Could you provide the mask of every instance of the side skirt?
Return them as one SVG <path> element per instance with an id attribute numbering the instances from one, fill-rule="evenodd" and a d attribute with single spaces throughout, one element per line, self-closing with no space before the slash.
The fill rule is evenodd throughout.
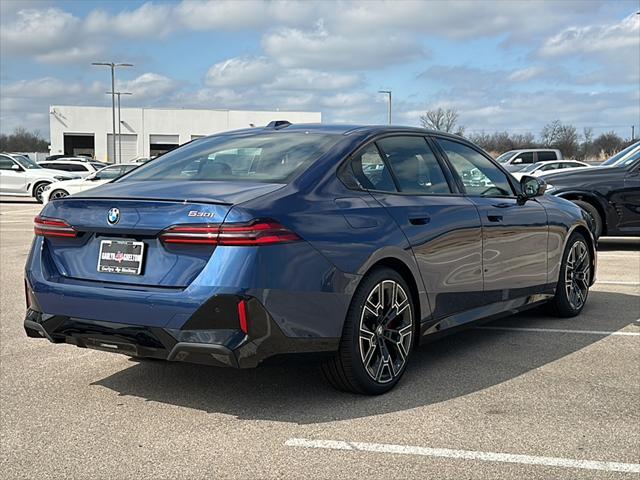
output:
<path id="1" fill-rule="evenodd" d="M 423 322 L 421 326 L 421 332 L 419 343 L 424 344 L 446 335 L 451 334 L 468 327 L 472 324 L 484 323 L 515 314 L 538 306 L 546 302 L 554 297 L 556 291 L 544 291 L 546 292 L 494 303 L 480 307 L 454 314 L 441 319 L 436 322 Z"/>

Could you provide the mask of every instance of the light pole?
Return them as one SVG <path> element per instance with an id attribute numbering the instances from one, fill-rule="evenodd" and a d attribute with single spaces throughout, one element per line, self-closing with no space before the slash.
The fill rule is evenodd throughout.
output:
<path id="1" fill-rule="evenodd" d="M 392 106 L 392 94 L 391 90 L 379 90 L 378 93 L 380 93 L 388 95 L 388 123 L 391 124 L 392 122 L 391 118 Z"/>
<path id="2" fill-rule="evenodd" d="M 115 67 L 133 67 L 133 64 L 125 63 L 103 62 L 92 62 L 92 65 L 99 66 L 106 66 L 110 67 L 111 71 L 111 92 L 115 92 Z M 116 132 L 115 125 L 115 93 L 112 93 L 112 125 L 113 147 L 114 157 L 116 156 L 115 139 Z"/>
<path id="3" fill-rule="evenodd" d="M 110 91 L 112 92 L 106 92 L 106 94 L 117 95 L 118 127 L 118 157 L 120 161 L 119 163 L 122 163 L 121 140 L 121 95 L 132 95 L 132 92 L 116 92 Z M 115 142 L 114 144 L 114 156 L 115 154 Z"/>

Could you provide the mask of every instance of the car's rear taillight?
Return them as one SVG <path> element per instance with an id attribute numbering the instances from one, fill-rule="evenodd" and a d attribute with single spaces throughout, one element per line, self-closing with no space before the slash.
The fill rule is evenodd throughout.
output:
<path id="1" fill-rule="evenodd" d="M 65 221 L 59 219 L 37 216 L 34 220 L 34 234 L 47 237 L 77 237 L 77 232 L 73 227 Z"/>
<path id="2" fill-rule="evenodd" d="M 271 220 L 255 220 L 247 223 L 227 223 L 219 225 L 183 225 L 170 227 L 160 234 L 160 239 L 165 243 L 202 244 L 232 246 L 252 246 L 269 245 L 293 242 L 301 240 L 299 236 L 279 223 Z"/>
<path id="3" fill-rule="evenodd" d="M 160 234 L 160 238 L 164 243 L 177 244 L 195 244 L 216 245 L 220 226 L 218 225 L 206 225 L 194 225 L 174 226 L 169 228 Z"/>
<path id="4" fill-rule="evenodd" d="M 277 222 L 269 220 L 256 220 L 248 223 L 236 224 L 232 223 L 228 224 L 223 224 L 220 229 L 218 240 L 218 245 L 234 245 L 238 246 L 267 245 L 292 242 L 301 240 L 299 236 Z"/>

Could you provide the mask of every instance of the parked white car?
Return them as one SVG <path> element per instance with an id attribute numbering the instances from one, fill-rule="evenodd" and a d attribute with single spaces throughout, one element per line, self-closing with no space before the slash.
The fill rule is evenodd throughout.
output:
<path id="1" fill-rule="evenodd" d="M 584 162 L 573 160 L 563 160 L 561 161 L 539 162 L 529 165 L 518 171 L 511 174 L 518 180 L 520 180 L 522 176 L 526 175 L 533 176 L 538 176 L 550 173 L 554 173 L 560 170 L 585 167 L 590 167 L 592 166 Z"/>
<path id="2" fill-rule="evenodd" d="M 85 178 L 91 174 L 107 166 L 107 165 L 103 163 L 69 158 L 59 159 L 48 161 L 42 161 L 37 163 L 44 168 L 45 168 L 67 172 L 80 177 Z"/>
<path id="3" fill-rule="evenodd" d="M 140 166 L 140 164 L 119 164 L 106 167 L 91 174 L 85 178 L 58 182 L 47 187 L 42 194 L 43 203 L 46 204 L 50 201 L 58 198 L 62 198 L 70 195 L 88 190 L 104 184 Z"/>
<path id="4" fill-rule="evenodd" d="M 555 161 L 562 160 L 563 156 L 559 149 L 520 149 L 506 152 L 495 159 L 504 166 L 508 171 L 513 172 L 518 171 L 527 165 L 539 162 Z"/>
<path id="5" fill-rule="evenodd" d="M 0 156 L 0 195 L 34 197 L 38 202 L 42 202 L 42 194 L 46 187 L 56 182 L 80 178 L 77 175 L 50 169 L 43 168 L 34 161 L 23 155 L 2 153 Z"/>

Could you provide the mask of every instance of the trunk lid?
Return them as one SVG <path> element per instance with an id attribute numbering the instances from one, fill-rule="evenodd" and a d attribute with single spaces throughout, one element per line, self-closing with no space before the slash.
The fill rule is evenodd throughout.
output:
<path id="1" fill-rule="evenodd" d="M 54 274 L 69 279 L 106 282 L 116 284 L 156 287 L 184 288 L 190 284 L 202 270 L 216 249 L 213 245 L 175 245 L 163 243 L 158 235 L 170 226 L 196 224 L 218 224 L 222 223 L 233 204 L 251 199 L 279 188 L 280 184 L 235 184 L 228 182 L 186 182 L 177 184 L 165 182 L 125 182 L 105 185 L 84 193 L 49 202 L 40 215 L 63 220 L 75 228 L 79 235 L 74 238 L 62 238 L 46 237 L 42 253 L 54 267 Z M 142 269 L 139 275 L 112 273 L 98 271 L 98 263 L 103 241 L 131 241 L 144 243 Z M 108 218 L 111 209 L 118 209 L 119 217 L 117 223 L 109 223 Z"/>

